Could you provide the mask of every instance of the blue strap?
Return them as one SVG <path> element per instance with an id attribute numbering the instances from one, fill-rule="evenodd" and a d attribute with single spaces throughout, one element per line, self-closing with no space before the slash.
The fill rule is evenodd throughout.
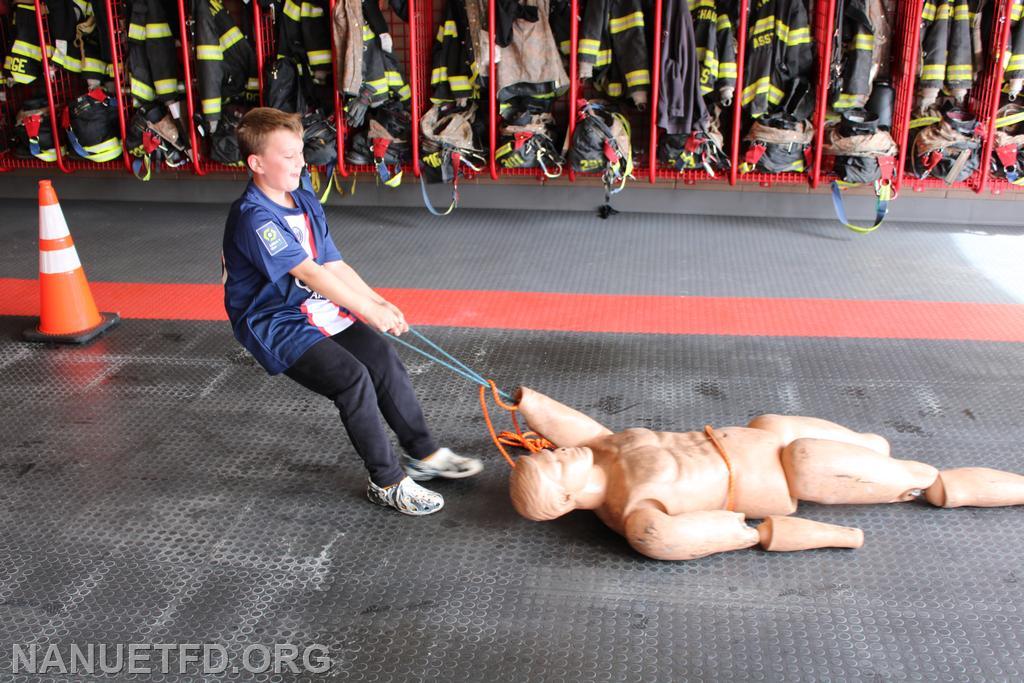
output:
<path id="1" fill-rule="evenodd" d="M 388 335 L 394 340 L 429 359 L 451 370 L 460 376 L 481 386 L 486 387 L 490 386 L 486 379 L 481 375 L 448 353 L 414 329 L 410 327 L 410 332 L 451 361 L 454 365 L 433 355 L 394 335 Z M 510 395 L 498 389 L 499 394 L 506 400 L 511 401 Z"/>
<path id="2" fill-rule="evenodd" d="M 65 132 L 69 142 L 71 145 L 75 153 L 80 157 L 84 159 L 91 159 L 90 154 L 82 147 L 72 129 L 68 127 Z"/>
<path id="3" fill-rule="evenodd" d="M 838 182 L 833 181 L 832 186 L 832 198 L 835 211 L 838 219 L 843 225 L 856 232 L 863 233 L 873 232 L 881 225 L 887 215 L 889 200 L 883 200 L 881 196 L 876 196 L 876 212 L 875 221 L 873 225 L 869 227 L 863 227 L 851 224 L 848 220 L 845 209 L 840 188 Z"/>
<path id="4" fill-rule="evenodd" d="M 455 207 L 458 199 L 457 188 L 457 177 L 453 181 L 452 200 L 447 210 L 442 212 L 435 209 L 432 205 L 426 190 L 426 182 L 423 174 L 421 172 L 420 179 L 421 191 L 424 203 L 429 212 L 437 217 L 445 216 L 451 213 Z"/>

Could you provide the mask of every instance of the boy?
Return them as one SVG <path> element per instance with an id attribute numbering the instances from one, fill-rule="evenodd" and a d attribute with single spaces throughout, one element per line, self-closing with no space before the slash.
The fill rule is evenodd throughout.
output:
<path id="1" fill-rule="evenodd" d="M 312 193 L 298 188 L 304 167 L 302 129 L 299 116 L 268 108 L 255 108 L 245 115 L 237 129 L 240 152 L 253 176 L 242 196 L 233 204 L 225 226 L 223 260 L 226 309 L 236 337 L 271 375 L 280 373 L 335 402 L 350 439 L 369 471 L 368 498 L 375 503 L 411 515 L 428 515 L 443 508 L 442 496 L 415 483 L 432 477 L 463 478 L 480 472 L 481 462 L 438 447 L 430 433 L 404 367 L 395 351 L 379 332 L 399 335 L 409 329 L 402 312 L 375 292 L 342 259 L 329 234 L 323 210 Z M 380 422 L 378 410 L 395 433 L 406 455 L 398 459 Z"/>

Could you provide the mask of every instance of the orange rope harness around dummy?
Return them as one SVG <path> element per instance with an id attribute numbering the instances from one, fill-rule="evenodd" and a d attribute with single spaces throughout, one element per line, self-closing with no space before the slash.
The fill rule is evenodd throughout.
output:
<path id="1" fill-rule="evenodd" d="M 492 440 L 512 469 L 516 467 L 515 463 L 502 445 L 523 448 L 534 454 L 544 449 L 554 449 L 554 444 L 532 431 L 522 432 L 517 418 L 518 406 L 506 403 L 502 400 L 496 385 L 492 380 L 487 380 L 495 402 L 502 408 L 509 412 L 515 428 L 515 432 L 504 431 L 499 434 L 495 431 L 487 406 L 486 395 L 486 387 L 481 386 L 479 390 L 479 399 L 484 418 Z"/>
<path id="2" fill-rule="evenodd" d="M 725 463 L 728 473 L 728 484 L 726 504 L 726 510 L 733 511 L 734 503 L 734 473 L 731 461 L 723 445 L 718 438 L 711 424 L 707 424 L 704 429 L 705 433 L 714 446 Z"/>

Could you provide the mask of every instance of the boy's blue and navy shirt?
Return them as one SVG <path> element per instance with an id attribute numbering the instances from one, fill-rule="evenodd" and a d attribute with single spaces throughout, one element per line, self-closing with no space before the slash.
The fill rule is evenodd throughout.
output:
<path id="1" fill-rule="evenodd" d="M 344 330 L 354 322 L 352 314 L 312 290 L 288 272 L 309 257 L 321 264 L 342 259 L 330 236 L 323 209 L 313 194 L 300 188 L 290 194 L 298 208 L 290 209 L 272 202 L 251 180 L 242 196 L 233 204 L 226 223 L 223 244 L 223 280 L 225 288 L 225 306 L 235 336 L 270 374 L 277 374 L 287 369 L 307 350 L 319 340 Z"/>

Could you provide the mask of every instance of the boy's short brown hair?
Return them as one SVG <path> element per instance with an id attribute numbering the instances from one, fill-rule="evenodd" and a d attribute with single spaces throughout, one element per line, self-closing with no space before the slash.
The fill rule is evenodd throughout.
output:
<path id="1" fill-rule="evenodd" d="M 296 113 L 286 113 L 274 108 L 266 107 L 257 107 L 246 113 L 241 120 L 237 128 L 237 137 L 241 158 L 245 164 L 250 154 L 260 155 L 264 153 L 268 137 L 273 132 L 284 129 L 292 132 L 302 137 L 303 129 L 300 115 Z"/>

